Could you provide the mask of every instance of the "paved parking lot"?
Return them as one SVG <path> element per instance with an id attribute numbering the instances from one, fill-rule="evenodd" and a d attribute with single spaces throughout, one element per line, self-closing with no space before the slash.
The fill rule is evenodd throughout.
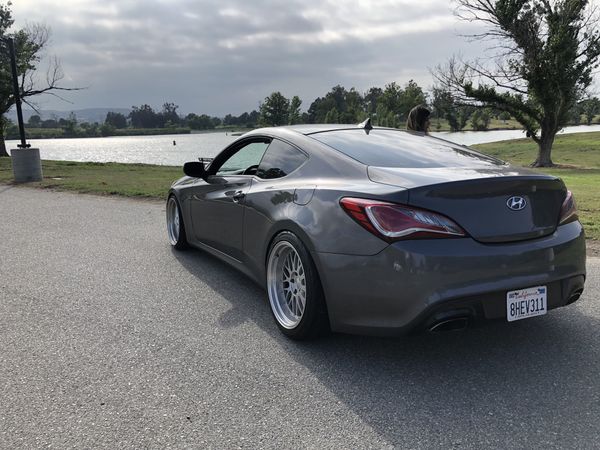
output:
<path id="1" fill-rule="evenodd" d="M 382 339 L 335 335 L 316 342 L 298 343 L 286 340 L 274 327 L 263 292 L 240 274 L 199 250 L 175 254 L 167 244 L 164 228 L 164 206 L 160 203 L 88 196 L 0 186 L 0 448 L 58 447 L 97 448 L 189 447 L 364 448 L 370 447 L 443 448 L 598 448 L 600 440 L 600 258 L 589 258 L 587 288 L 581 302 L 543 317 L 510 324 L 498 323 L 464 332 Z"/>

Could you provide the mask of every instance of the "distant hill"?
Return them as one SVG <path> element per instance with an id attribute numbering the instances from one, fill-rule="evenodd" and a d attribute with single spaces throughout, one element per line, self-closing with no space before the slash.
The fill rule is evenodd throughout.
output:
<path id="1" fill-rule="evenodd" d="M 79 123 L 85 122 L 92 123 L 96 122 L 103 123 L 108 112 L 114 112 L 123 114 L 126 116 L 130 113 L 131 109 L 127 108 L 89 108 L 83 109 L 69 111 L 47 110 L 41 110 L 40 113 L 41 120 L 67 118 L 72 111 L 75 114 Z M 27 122 L 30 116 L 37 114 L 35 111 L 23 109 L 23 115 L 24 121 Z M 12 109 L 6 116 L 16 124 L 17 119 L 16 110 Z"/>

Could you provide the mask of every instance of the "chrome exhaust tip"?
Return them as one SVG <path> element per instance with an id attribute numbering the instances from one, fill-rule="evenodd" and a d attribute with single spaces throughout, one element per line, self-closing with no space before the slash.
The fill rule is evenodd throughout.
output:
<path id="1" fill-rule="evenodd" d="M 442 320 L 435 323 L 428 328 L 428 331 L 434 333 L 438 332 L 455 331 L 461 331 L 467 328 L 469 324 L 469 317 L 457 317 L 453 318 Z"/>
<path id="2" fill-rule="evenodd" d="M 581 296 L 583 292 L 583 289 L 578 289 L 571 294 L 568 299 L 566 305 L 573 303 L 578 300 Z"/>

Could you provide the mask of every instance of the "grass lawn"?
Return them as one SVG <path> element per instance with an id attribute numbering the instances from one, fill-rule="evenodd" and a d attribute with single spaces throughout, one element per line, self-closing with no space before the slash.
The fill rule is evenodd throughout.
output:
<path id="1" fill-rule="evenodd" d="M 552 158 L 554 163 L 562 166 L 572 166 L 575 168 L 600 169 L 600 132 L 592 132 L 590 133 L 583 133 L 563 135 L 559 135 L 555 141 L 552 152 Z M 481 144 L 473 147 L 483 152 L 500 158 L 514 164 L 526 166 L 530 164 L 534 161 L 537 154 L 537 145 L 532 141 L 528 139 L 519 139 L 517 140 L 503 141 L 486 144 Z"/>
<path id="2" fill-rule="evenodd" d="M 38 183 L 29 183 L 32 187 L 51 188 L 97 194 L 164 199 L 169 188 L 173 181 L 183 176 L 182 167 L 161 166 L 140 164 L 130 164 L 57 161 L 43 160 L 42 165 L 44 180 Z M 10 158 L 0 158 L 0 183 L 7 183 L 13 180 L 12 166 Z"/>
<path id="3" fill-rule="evenodd" d="M 596 240 L 600 240 L 600 132 L 562 135 L 556 139 L 552 153 L 553 162 L 559 166 L 558 168 L 544 169 L 535 169 L 541 172 L 548 173 L 561 178 L 574 195 L 578 206 L 580 219 L 585 228 L 587 237 Z M 528 139 L 504 141 L 474 146 L 478 150 L 518 165 L 528 166 L 535 158 L 537 153 L 537 145 Z"/>
<path id="4" fill-rule="evenodd" d="M 84 163 L 61 161 L 43 161 L 44 181 L 30 184 L 35 187 L 58 189 L 97 194 L 164 199 L 172 182 L 183 175 L 181 167 L 160 166 L 136 164 L 100 163 Z M 564 135 L 557 138 L 553 151 L 553 161 L 562 167 L 549 169 L 536 169 L 542 172 L 561 177 L 575 196 L 580 213 L 580 218 L 585 227 L 588 238 L 600 240 L 600 132 Z M 474 146 L 479 150 L 518 165 L 529 165 L 536 157 L 536 145 L 528 140 L 512 140 Z M 0 158 L 0 183 L 11 183 L 13 178 L 10 158 Z"/>
<path id="5" fill-rule="evenodd" d="M 522 129 L 522 125 L 515 120 L 511 119 L 504 121 L 505 120 L 492 119 L 489 124 L 488 129 L 489 130 Z M 447 119 L 443 119 L 431 118 L 431 127 L 430 131 L 434 132 L 443 131 L 450 131 L 451 129 Z M 473 131 L 473 127 L 469 121 L 464 128 L 463 131 Z"/>

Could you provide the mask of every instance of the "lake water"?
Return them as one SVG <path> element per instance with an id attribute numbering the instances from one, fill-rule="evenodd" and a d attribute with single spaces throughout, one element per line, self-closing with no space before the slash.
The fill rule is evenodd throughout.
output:
<path id="1" fill-rule="evenodd" d="M 32 146 L 40 149 L 42 159 L 80 161 L 135 163 L 142 163 L 164 165 L 181 165 L 185 162 L 195 160 L 199 157 L 213 157 L 226 146 L 238 138 L 225 133 L 206 133 L 200 134 L 149 136 L 61 139 L 41 139 L 28 141 Z M 444 132 L 431 134 L 464 145 L 469 145 L 521 138 L 525 137 L 522 130 L 500 130 L 498 131 L 476 132 L 470 131 L 455 133 Z M 589 126 L 566 127 L 560 134 L 600 131 L 600 124 Z M 15 148 L 19 141 L 7 141 L 7 149 Z"/>

